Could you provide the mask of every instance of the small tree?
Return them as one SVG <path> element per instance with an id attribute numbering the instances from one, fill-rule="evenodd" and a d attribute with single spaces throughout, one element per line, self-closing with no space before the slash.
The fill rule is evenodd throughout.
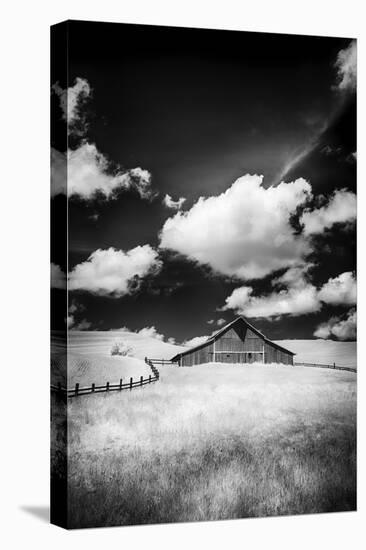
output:
<path id="1" fill-rule="evenodd" d="M 113 343 L 111 350 L 111 354 L 112 356 L 116 355 L 121 356 L 131 356 L 133 353 L 133 349 L 124 342 L 122 340 L 118 340 Z"/>

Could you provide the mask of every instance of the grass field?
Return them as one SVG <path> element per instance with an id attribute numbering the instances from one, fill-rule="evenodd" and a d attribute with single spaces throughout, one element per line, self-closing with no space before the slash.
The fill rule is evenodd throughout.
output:
<path id="1" fill-rule="evenodd" d="M 69 401 L 69 446 L 69 527 L 83 527 L 219 519 L 354 510 L 356 505 L 356 375 L 352 373 L 311 368 L 278 366 L 233 366 L 216 364 L 190 368 L 162 367 L 160 382 L 152 386 L 120 394 L 89 396 Z"/>

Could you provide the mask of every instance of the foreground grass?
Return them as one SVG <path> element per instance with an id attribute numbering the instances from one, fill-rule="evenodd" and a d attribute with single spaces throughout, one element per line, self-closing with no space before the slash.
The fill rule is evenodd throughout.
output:
<path id="1" fill-rule="evenodd" d="M 356 506 L 356 464 L 355 460 L 356 420 L 356 376 L 352 373 L 305 368 L 249 366 L 243 367 L 213 365 L 182 369 L 167 366 L 163 369 L 161 382 L 150 387 L 128 393 L 85 397 L 70 401 L 69 410 L 69 527 L 81 527 L 203 520 L 353 510 Z"/>

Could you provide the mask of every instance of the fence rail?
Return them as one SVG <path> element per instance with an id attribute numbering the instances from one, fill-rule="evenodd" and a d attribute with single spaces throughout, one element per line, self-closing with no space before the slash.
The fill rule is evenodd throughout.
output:
<path id="1" fill-rule="evenodd" d="M 177 364 L 171 361 L 172 360 L 159 359 L 149 358 L 145 358 L 145 362 L 150 362 L 154 364 L 163 365 L 175 365 Z"/>
<path id="2" fill-rule="evenodd" d="M 339 366 L 334 363 L 330 365 L 328 364 L 321 364 L 302 362 L 294 362 L 294 366 L 300 366 L 311 367 L 324 368 L 340 370 L 352 372 L 357 372 L 357 369 L 353 367 Z"/>
<path id="3" fill-rule="evenodd" d="M 51 384 L 51 390 L 63 396 L 69 397 L 73 397 L 91 394 L 118 391 L 131 390 L 135 388 L 142 387 L 148 384 L 154 383 L 158 381 L 160 377 L 159 371 L 158 370 L 150 359 L 145 358 L 145 362 L 152 370 L 153 374 L 146 378 L 142 376 L 137 380 L 135 380 L 131 376 L 127 382 L 126 382 L 121 378 L 118 384 L 111 384 L 108 380 L 105 385 L 98 385 L 92 382 L 91 386 L 81 386 L 77 382 L 73 388 L 66 388 L 59 383 L 58 385 Z"/>

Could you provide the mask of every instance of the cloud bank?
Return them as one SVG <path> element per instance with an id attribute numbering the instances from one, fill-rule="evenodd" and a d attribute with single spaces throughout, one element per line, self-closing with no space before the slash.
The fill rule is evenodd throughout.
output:
<path id="1" fill-rule="evenodd" d="M 142 279 L 148 275 L 156 274 L 160 269 L 162 264 L 158 257 L 158 253 L 148 245 L 138 246 L 126 252 L 112 248 L 105 250 L 98 249 L 91 254 L 87 260 L 75 266 L 69 276 L 69 290 L 80 290 L 87 291 L 93 294 L 102 296 L 119 297 L 130 294 L 137 290 Z"/>

